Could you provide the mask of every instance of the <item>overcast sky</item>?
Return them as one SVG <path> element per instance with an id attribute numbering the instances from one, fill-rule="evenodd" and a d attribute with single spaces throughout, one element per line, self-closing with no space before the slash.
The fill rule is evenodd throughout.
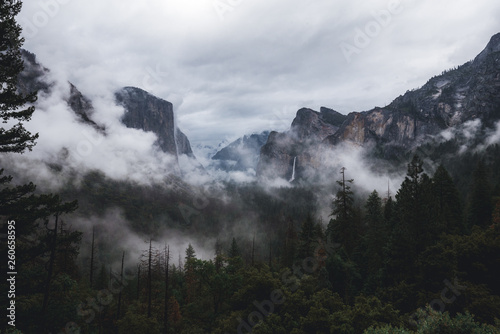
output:
<path id="1" fill-rule="evenodd" d="M 25 0 L 23 10 L 17 19 L 24 29 L 25 48 L 37 54 L 39 61 L 62 77 L 66 77 L 88 97 L 104 95 L 122 86 L 134 86 L 142 88 L 173 103 L 179 127 L 185 132 L 192 143 L 216 144 L 224 139 L 231 140 L 244 134 L 265 130 L 284 130 L 290 126 L 298 108 L 307 107 L 317 110 L 324 105 L 345 114 L 385 105 L 407 90 L 420 87 L 431 77 L 474 58 L 485 46 L 492 35 L 500 31 L 500 2 L 496 0 L 433 0 L 378 0 L 372 1 L 348 0 L 119 0 Z"/>

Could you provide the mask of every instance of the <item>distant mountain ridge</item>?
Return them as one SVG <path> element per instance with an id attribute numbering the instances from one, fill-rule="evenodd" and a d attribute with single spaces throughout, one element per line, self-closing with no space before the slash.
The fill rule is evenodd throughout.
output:
<path id="1" fill-rule="evenodd" d="M 232 142 L 217 152 L 211 159 L 223 162 L 218 166 L 226 170 L 234 170 L 245 171 L 249 169 L 256 170 L 259 158 L 261 148 L 267 141 L 269 135 L 269 131 L 265 131 L 244 136 Z"/>
<path id="2" fill-rule="evenodd" d="M 399 158 L 428 143 L 447 130 L 459 131 L 473 121 L 480 129 L 472 139 L 466 136 L 466 140 L 481 142 L 481 137 L 494 131 L 500 120 L 500 33 L 493 36 L 485 48 L 474 60 L 432 78 L 421 88 L 409 91 L 395 99 L 388 105 L 361 112 L 354 112 L 344 115 L 330 108 L 322 107 L 317 111 L 307 108 L 299 109 L 287 132 L 266 131 L 244 136 L 216 152 L 211 159 L 216 167 L 228 171 L 244 171 L 255 169 L 258 177 L 271 178 L 281 178 L 285 180 L 305 178 L 309 171 L 321 172 L 325 159 L 333 159 L 324 155 L 325 150 L 331 150 L 342 145 L 350 145 L 360 147 L 370 147 L 373 155 L 379 158 L 391 161 Z M 174 156 L 179 164 L 179 157 L 184 157 L 197 164 L 188 137 L 176 126 L 172 104 L 137 87 L 125 87 L 115 92 L 116 104 L 126 109 L 121 121 L 127 127 L 154 133 L 158 138 L 156 143 L 159 149 Z M 37 90 L 44 94 L 50 94 L 55 84 L 48 79 L 49 70 L 37 63 L 35 55 L 23 50 L 25 68 L 19 77 L 19 89 L 22 93 Z M 79 121 L 106 135 L 106 127 L 95 120 L 96 111 L 90 99 L 85 96 L 73 84 L 69 83 L 66 102 Z"/>
<path id="3" fill-rule="evenodd" d="M 493 36 L 484 50 L 472 61 L 432 78 L 421 88 L 407 92 L 385 107 L 377 107 L 368 111 L 349 113 L 342 122 L 339 115 L 334 126 L 328 126 L 315 111 L 304 108 L 298 111 L 289 131 L 282 133 L 271 132 L 267 143 L 261 149 L 258 175 L 262 177 L 280 177 L 289 180 L 291 173 L 291 167 L 296 156 L 299 169 L 320 168 L 320 158 L 316 153 L 327 147 L 331 148 L 344 143 L 359 146 L 374 145 L 378 155 L 389 160 L 408 152 L 447 129 L 456 128 L 469 121 L 480 119 L 482 127 L 492 129 L 500 118 L 500 33 Z"/>

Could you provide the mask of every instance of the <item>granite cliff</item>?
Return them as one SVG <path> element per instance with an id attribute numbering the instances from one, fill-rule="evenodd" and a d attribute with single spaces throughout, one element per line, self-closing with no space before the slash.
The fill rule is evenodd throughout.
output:
<path id="1" fill-rule="evenodd" d="M 195 160 L 189 141 L 186 135 L 175 126 L 173 107 L 171 103 L 152 95 L 141 89 L 133 87 L 125 87 L 115 93 L 116 103 L 124 108 L 125 112 L 121 120 L 125 126 L 155 133 L 158 139 L 157 144 L 162 151 L 173 155 L 177 159 L 182 155 Z M 24 63 L 24 69 L 18 78 L 18 89 L 22 92 L 38 91 L 39 95 L 49 95 L 53 93 L 53 88 L 56 84 L 50 76 L 50 70 L 38 63 L 35 55 L 25 50 L 21 50 Z M 106 127 L 94 120 L 95 109 L 90 99 L 82 94 L 74 84 L 68 82 L 67 92 L 63 94 L 65 101 L 76 116 L 78 121 L 92 127 L 106 136 Z"/>
<path id="2" fill-rule="evenodd" d="M 469 121 L 479 119 L 484 132 L 494 128 L 500 117 L 500 33 L 491 38 L 487 46 L 474 60 L 432 78 L 421 88 L 409 91 L 398 97 L 386 107 L 376 107 L 367 111 L 349 113 L 346 117 L 335 113 L 335 122 L 328 122 L 321 114 L 308 109 L 302 109 L 298 111 L 289 131 L 282 133 L 272 132 L 261 151 L 258 172 L 259 176 L 290 178 L 292 165 L 296 157 L 297 170 L 309 167 L 319 168 L 318 151 L 346 143 L 358 146 L 373 146 L 379 157 L 389 160 L 401 156 L 446 130 L 459 128 Z"/>

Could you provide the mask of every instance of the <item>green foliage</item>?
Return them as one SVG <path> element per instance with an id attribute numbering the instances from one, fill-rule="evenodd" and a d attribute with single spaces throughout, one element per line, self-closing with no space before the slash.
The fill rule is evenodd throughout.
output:
<path id="1" fill-rule="evenodd" d="M 122 319 L 117 322 L 117 326 L 120 333 L 141 334 L 160 334 L 160 328 L 158 323 L 156 319 L 152 318 L 147 318 L 145 314 L 140 314 L 128 311 Z"/>
<path id="2" fill-rule="evenodd" d="M 232 241 L 230 249 L 228 251 L 228 256 L 229 258 L 233 258 L 241 256 L 241 253 L 235 238 L 233 238 Z"/>
<path id="3" fill-rule="evenodd" d="M 350 186 L 353 182 L 353 179 L 345 180 L 345 168 L 342 168 L 342 179 L 336 182 L 340 187 L 334 200 L 333 201 L 333 210 L 331 215 L 335 217 L 331 219 L 328 225 L 327 232 L 327 236 L 334 242 L 341 243 L 349 255 L 352 254 L 360 235 L 360 230 L 359 221 L 354 204 L 354 200 L 353 193 Z"/>
<path id="4" fill-rule="evenodd" d="M 433 176 L 432 183 L 432 193 L 436 201 L 435 203 L 435 208 L 436 232 L 459 233 L 466 231 L 463 225 L 462 209 L 460 197 L 457 189 L 451 177 L 443 165 L 440 165 Z"/>
<path id="5" fill-rule="evenodd" d="M 493 207 L 492 203 L 491 192 L 488 175 L 485 165 L 480 161 L 473 175 L 473 182 L 471 187 L 468 211 L 468 223 L 470 229 L 473 225 L 483 226 L 488 226 L 491 222 Z"/>
<path id="6" fill-rule="evenodd" d="M 312 215 L 308 215 L 308 216 L 304 223 L 303 223 L 301 231 L 299 236 L 298 259 L 305 259 L 312 256 L 316 247 L 317 243 L 316 226 L 313 219 Z"/>
<path id="7" fill-rule="evenodd" d="M 21 33 L 21 27 L 15 20 L 15 16 L 20 12 L 22 5 L 22 1 L 9 0 L 5 0 L 0 5 L 0 85 L 2 89 L 0 93 L 0 117 L 5 124 L 8 121 L 16 121 L 20 122 L 8 129 L 0 126 L 0 152 L 8 152 L 23 153 L 26 149 L 30 150 L 35 144 L 38 135 L 33 135 L 25 129 L 22 122 L 30 120 L 35 109 L 33 106 L 22 109 L 26 104 L 36 102 L 36 91 L 26 96 L 19 94 L 17 87 L 18 76 L 24 67 L 21 55 L 21 49 L 24 39 L 20 37 Z"/>
<path id="8" fill-rule="evenodd" d="M 404 328 L 398 327 L 396 328 L 391 325 L 388 325 L 376 328 L 372 327 L 362 332 L 365 334 L 433 334 L 437 333 L 444 334 L 495 334 L 500 333 L 499 329 L 489 325 L 477 323 L 472 315 L 468 313 L 462 314 L 458 313 L 455 317 L 451 317 L 448 312 L 442 313 L 434 310 L 429 306 L 424 309 L 419 309 L 416 313 L 416 317 L 412 320 L 412 324 L 416 325 L 416 329 L 409 330 Z"/>

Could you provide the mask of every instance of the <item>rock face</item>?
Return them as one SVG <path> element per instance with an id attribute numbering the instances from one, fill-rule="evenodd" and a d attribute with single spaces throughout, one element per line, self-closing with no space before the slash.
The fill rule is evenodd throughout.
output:
<path id="1" fill-rule="evenodd" d="M 123 124 L 130 128 L 140 129 L 146 131 L 150 131 L 156 134 L 158 138 L 157 144 L 164 152 L 169 153 L 175 156 L 184 155 L 194 157 L 188 138 L 175 125 L 173 107 L 172 103 L 156 97 L 141 89 L 133 87 L 124 87 L 115 94 L 117 102 L 125 108 L 125 113 L 122 119 Z"/>
<path id="2" fill-rule="evenodd" d="M 18 78 L 18 88 L 21 93 L 26 94 L 34 91 L 38 91 L 38 97 L 41 94 L 48 95 L 50 94 L 55 83 L 50 81 L 48 77 L 50 71 L 37 62 L 35 54 L 34 54 L 22 49 L 21 52 L 24 64 L 24 68 Z M 94 108 L 91 101 L 82 94 L 72 83 L 68 83 L 69 87 L 69 93 L 66 99 L 68 106 L 73 110 L 80 121 L 93 127 L 97 130 L 103 132 L 105 131 L 104 126 L 98 124 L 92 120 L 92 115 L 94 111 Z"/>
<path id="3" fill-rule="evenodd" d="M 306 108 L 298 110 L 295 118 L 292 123 L 290 130 L 284 133 L 271 132 L 267 142 L 261 149 L 257 171 L 258 175 L 272 178 L 279 177 L 284 178 L 288 180 L 292 178 L 294 161 L 295 161 L 295 178 L 299 177 L 304 170 L 309 167 L 319 167 L 319 160 L 315 158 L 314 151 L 324 140 L 338 131 L 339 127 L 345 120 L 345 116 L 331 109 L 322 107 L 319 112 Z"/>
<path id="4" fill-rule="evenodd" d="M 18 88 L 21 93 L 26 94 L 36 91 L 41 92 L 48 93 L 53 83 L 48 82 L 46 76 L 49 72 L 49 70 L 40 65 L 37 61 L 35 54 L 29 52 L 21 48 L 21 55 L 24 63 L 24 67 L 23 71 L 19 74 L 18 81 Z"/>
<path id="5" fill-rule="evenodd" d="M 257 134 L 246 135 L 232 142 L 217 152 L 211 159 L 220 161 L 219 167 L 225 170 L 232 170 L 245 171 L 249 169 L 253 169 L 256 170 L 259 159 L 260 151 L 263 145 L 266 143 L 269 136 L 269 131 L 264 131 L 263 133 Z"/>
<path id="6" fill-rule="evenodd" d="M 138 88 L 126 87 L 115 93 L 117 103 L 123 106 L 126 111 L 122 120 L 125 126 L 154 132 L 158 137 L 158 144 L 162 151 L 173 154 L 177 159 L 179 155 L 184 155 L 195 160 L 188 138 L 175 126 L 173 108 L 171 103 L 156 97 Z M 18 88 L 20 92 L 27 93 L 38 90 L 39 94 L 51 95 L 55 82 L 51 82 L 48 75 L 51 72 L 36 61 L 36 55 L 22 49 L 22 55 L 24 62 L 24 69 L 20 74 L 18 80 Z M 91 100 L 83 95 L 73 84 L 68 83 L 68 93 L 65 98 L 68 105 L 75 114 L 80 122 L 88 125 L 105 134 L 106 128 L 94 121 L 92 117 L 95 111 Z"/>
<path id="7" fill-rule="evenodd" d="M 284 133 L 271 133 L 268 142 L 262 147 L 258 175 L 272 175 L 289 179 L 291 163 L 296 155 L 299 166 L 315 166 L 314 154 L 318 147 L 317 142 L 321 141 L 331 147 L 344 142 L 360 146 L 375 145 L 380 155 L 386 159 L 390 159 L 417 146 L 446 129 L 457 127 L 468 121 L 480 118 L 484 127 L 493 128 L 495 123 L 500 119 L 500 34 L 493 36 L 485 49 L 472 61 L 432 78 L 420 89 L 409 91 L 395 99 L 392 103 L 382 109 L 378 107 L 364 112 L 354 112 L 342 117 L 337 113 L 326 112 L 317 113 L 308 109 L 299 109 L 290 130 Z M 336 120 L 327 122 L 326 118 Z"/>
<path id="8" fill-rule="evenodd" d="M 321 141 L 325 138 L 335 133 L 342 124 L 345 119 L 345 116 L 331 109 L 322 106 L 319 113 L 311 109 L 305 108 L 299 109 L 292 123 L 291 128 L 292 132 L 299 141 L 309 140 L 314 141 Z"/>
<path id="9" fill-rule="evenodd" d="M 69 83 L 70 87 L 70 93 L 69 98 L 67 101 L 68 104 L 78 117 L 83 122 L 90 125 L 95 128 L 95 129 L 104 133 L 105 131 L 105 126 L 99 125 L 91 119 L 92 115 L 94 112 L 94 108 L 91 101 L 80 92 L 73 84 Z"/>

